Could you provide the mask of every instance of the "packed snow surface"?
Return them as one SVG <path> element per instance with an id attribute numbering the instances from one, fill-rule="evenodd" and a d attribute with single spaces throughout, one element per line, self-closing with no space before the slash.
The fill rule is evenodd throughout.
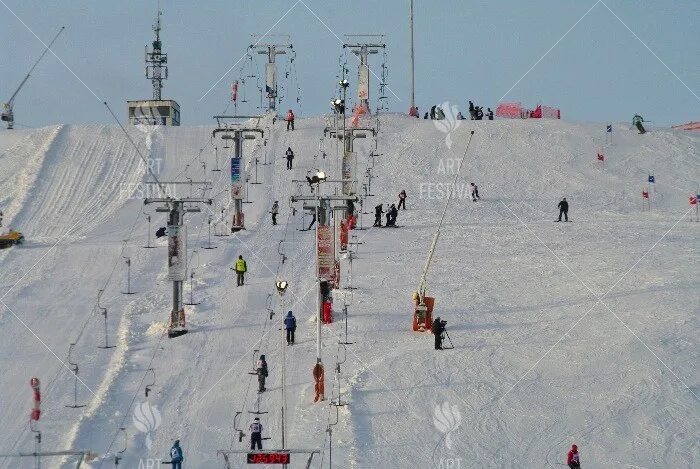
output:
<path id="1" fill-rule="evenodd" d="M 1 317 L 0 453 L 32 452 L 35 444 L 27 423 L 32 399 L 29 379 L 36 375 L 42 381 L 42 450 L 87 449 L 99 455 L 89 467 L 113 467 L 115 454 L 121 455 L 120 467 L 147 467 L 149 458 L 167 460 L 174 439 L 182 441 L 186 468 L 225 468 L 217 450 L 246 450 L 249 444 L 248 427 L 259 404 L 265 448 L 281 448 L 281 362 L 286 359 L 286 447 L 320 450 L 311 467 L 327 467 L 330 458 L 328 424 L 336 421 L 336 407 L 327 405 L 340 394 L 337 425 L 332 426 L 332 463 L 337 468 L 559 468 L 570 445 L 577 442 L 585 468 L 700 468 L 699 224 L 688 199 L 700 182 L 700 135 L 661 128 L 640 136 L 625 124 L 614 125 L 613 144 L 605 144 L 605 125 L 542 120 L 435 122 L 384 114 L 378 135 L 356 140 L 358 192 L 364 193 L 368 166 L 372 175 L 361 224 L 371 228 L 376 204 L 396 203 L 400 189 L 408 191 L 407 210 L 399 212 L 397 229 L 377 228 L 352 231 L 352 262 L 343 256 L 341 289 L 334 294 L 334 322 L 322 329 L 327 401 L 314 405 L 311 371 L 316 359 L 314 231 L 300 231 L 312 221 L 300 202 L 292 214 L 289 196 L 308 192 L 308 185 L 292 182 L 320 169 L 339 180 L 337 143 L 322 130 L 332 122 L 324 118 L 297 119 L 294 133 L 268 118 L 256 123 L 266 136 L 245 142 L 244 157 L 250 178 L 248 203 L 244 204 L 246 230 L 225 238 L 221 213 L 230 227 L 229 150 L 212 144 L 212 127 L 132 128 L 128 132 L 148 161 L 146 165 L 118 126 L 60 126 L 0 132 L 0 208 L 4 213 L 3 226 L 23 231 L 26 244 L 0 251 Z M 179 196 L 213 197 L 214 203 L 186 216 L 189 266 L 195 275 L 184 285 L 187 305 L 188 334 L 171 340 L 166 336 L 172 289 L 167 279 L 166 242 L 152 235 L 167 222 L 155 204 L 143 205 L 143 196 L 157 194 L 146 166 L 162 181 L 190 182 L 168 187 Z M 431 334 L 411 331 L 412 301 L 445 202 L 472 130 L 473 137 L 456 182 L 427 280 L 428 295 L 436 297 L 435 314 L 445 319 L 453 350 L 435 351 Z M 270 369 L 267 390 L 257 401 L 254 350 L 266 355 Z M 283 345 L 280 321 L 287 310 L 294 310 L 298 324 L 296 345 Z M 247 285 L 237 288 L 231 266 L 239 254 L 248 261 Z M 0 459 L 2 469 L 33 468 L 32 458 Z M 571 223 L 554 223 L 560 198 L 569 200 Z M 43 467 L 72 467 L 72 459 L 42 459 Z M 106 307 L 109 349 L 105 349 L 104 319 L 95 302 L 101 288 L 100 306 Z M 286 171 L 283 155 L 288 146 L 295 151 L 294 170 Z M 288 280 L 290 287 L 282 300 L 275 291 L 275 279 Z M 280 201 L 279 225 L 273 227 L 269 213 L 274 200 Z M 78 363 L 77 410 L 70 362 Z M 470 201 L 468 183 L 477 183 L 482 200 Z M 131 295 L 126 295 L 127 257 L 131 261 Z M 348 346 L 337 345 L 345 340 L 344 303 L 348 311 Z M 294 455 L 291 467 L 303 467 L 307 457 Z M 651 212 L 641 194 L 649 185 Z M 334 183 L 321 184 L 323 194 L 334 192 Z M 233 421 L 238 425 L 247 435 L 239 442 Z M 243 456 L 231 457 L 233 467 L 243 466 Z M 212 181 L 212 189 L 202 190 L 200 181 Z M 603 150 L 604 166 L 595 158 Z"/>

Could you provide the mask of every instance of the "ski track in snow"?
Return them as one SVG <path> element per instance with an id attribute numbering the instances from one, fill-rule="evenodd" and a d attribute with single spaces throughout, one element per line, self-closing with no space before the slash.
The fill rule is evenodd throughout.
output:
<path id="1" fill-rule="evenodd" d="M 700 463 L 699 386 L 697 263 L 698 225 L 685 218 L 622 280 L 618 281 L 688 209 L 687 198 L 697 184 L 700 142 L 697 134 L 660 130 L 641 136 L 618 125 L 614 145 L 606 146 L 605 169 L 594 163 L 605 126 L 551 121 L 466 121 L 451 134 L 452 150 L 431 121 L 388 115 L 382 118 L 371 196 L 364 205 L 363 226 L 371 226 L 374 204 L 395 202 L 400 189 L 408 189 L 408 210 L 399 212 L 399 228 L 356 231 L 360 244 L 351 271 L 357 289 L 347 296 L 350 317 L 347 359 L 341 366 L 340 385 L 346 402 L 333 429 L 333 463 L 339 467 L 441 467 L 458 457 L 462 467 L 559 467 L 570 443 L 578 442 L 585 467 L 695 467 Z M 244 204 L 247 230 L 232 236 L 211 238 L 216 249 L 206 251 L 208 210 L 186 215 L 190 261 L 196 272 L 194 298 L 201 304 L 188 307 L 189 335 L 161 340 L 170 304 L 164 241 L 152 239 L 156 249 L 140 249 L 146 242 L 145 214 L 153 216 L 152 232 L 165 221 L 152 207 L 127 197 L 123 189 L 147 180 L 143 164 L 120 130 L 113 126 L 62 126 L 0 134 L 0 205 L 7 223 L 24 232 L 27 244 L 0 253 L 4 291 L 28 273 L 4 300 L 64 362 L 69 342 L 87 325 L 74 351 L 82 379 L 95 393 L 79 386 L 80 410 L 65 408 L 73 399 L 73 375 L 7 311 L 0 314 L 4 379 L 0 417 L 7 427 L 0 438 L 0 452 L 29 451 L 34 445 L 26 428 L 30 376 L 42 378 L 44 448 L 89 448 L 102 456 L 91 467 L 111 467 L 110 455 L 122 448 L 121 422 L 129 432 L 123 467 L 137 467 L 143 457 L 165 457 L 174 438 L 183 442 L 187 467 L 222 467 L 216 449 L 247 449 L 248 437 L 239 443 L 233 432 L 233 414 L 244 411 L 241 426 L 247 433 L 256 399 L 252 349 L 258 346 L 269 362 L 268 391 L 260 396 L 266 448 L 280 446 L 280 364 L 282 347 L 287 355 L 287 447 L 322 447 L 323 466 L 328 463 L 326 424 L 334 409 L 314 404 L 311 371 L 315 358 L 313 231 L 302 231 L 302 210 L 292 217 L 286 200 L 299 189 L 289 181 L 320 169 L 335 174 L 335 141 L 324 140 L 325 160 L 317 146 L 327 120 L 298 118 L 296 132 L 285 132 L 283 122 L 265 121 L 267 148 L 259 140 L 245 142 L 246 168 L 253 179 L 257 156 L 259 185 L 249 185 L 251 204 Z M 208 145 L 212 127 L 158 129 L 152 155 L 161 159 L 159 180 L 212 179 L 214 221 L 228 204 L 229 154 L 219 148 L 219 172 L 214 172 L 214 149 Z M 412 333 L 410 293 L 415 290 L 444 200 L 437 184 L 450 185 L 471 129 L 476 130 L 443 230 L 428 281 L 439 315 L 446 319 L 455 350 L 433 352 L 431 336 Z M 132 421 L 134 405 L 146 401 L 143 390 L 150 362 L 157 380 L 148 400 L 163 415 L 150 451 Z M 344 330 L 341 293 L 335 295 L 336 322 L 323 331 L 327 397 L 337 396 L 333 367 Z M 458 407 L 461 418 L 446 447 L 445 436 L 433 423 L 434 407 L 445 402 Z M 104 341 L 103 318 L 93 310 L 96 295 L 115 264 L 116 268 L 102 299 L 109 310 L 108 332 L 115 349 L 96 349 Z M 294 309 L 299 326 L 294 347 L 281 346 L 280 320 L 287 309 Z M 657 177 L 652 213 L 641 211 L 641 190 L 649 172 Z M 230 267 L 240 253 L 249 261 L 246 286 L 237 288 Z M 619 281 L 603 300 L 682 381 L 672 374 L 596 299 Z M 564 194 L 570 202 L 572 223 L 552 224 L 557 202 Z M 372 140 L 357 140 L 358 169 L 364 175 Z M 131 259 L 133 296 L 121 295 L 126 280 L 121 248 Z M 273 286 L 276 276 L 290 281 L 282 310 Z M 482 200 L 472 204 L 465 189 L 470 181 L 478 183 Z M 272 226 L 268 213 L 273 200 L 280 200 L 279 226 Z M 294 171 L 286 171 L 283 155 L 288 145 L 295 150 Z M 70 467 L 68 460 L 45 460 L 45 467 Z M 20 467 L 29 461 L 5 460 L 0 468 Z M 145 134 L 133 129 L 132 136 L 144 150 Z M 273 321 L 267 320 L 267 296 L 272 293 Z M 280 239 L 288 261 L 281 266 L 277 250 Z M 586 317 L 557 344 L 558 340 L 586 313 Z M 54 246 L 77 221 L 76 229 Z"/>

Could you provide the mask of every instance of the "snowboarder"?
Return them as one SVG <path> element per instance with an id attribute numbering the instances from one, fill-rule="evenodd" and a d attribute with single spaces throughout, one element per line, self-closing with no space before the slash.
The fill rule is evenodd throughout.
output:
<path id="1" fill-rule="evenodd" d="M 469 101 L 469 110 L 470 118 L 471 120 L 475 120 L 476 113 L 475 111 L 475 107 L 472 101 Z"/>
<path id="2" fill-rule="evenodd" d="M 246 262 L 240 254 L 235 263 L 235 269 L 237 276 L 237 286 L 241 286 L 244 285 L 244 277 L 247 270 L 247 266 Z"/>
<path id="3" fill-rule="evenodd" d="M 251 450 L 255 450 L 257 445 L 257 450 L 262 450 L 262 435 L 263 427 L 261 423 L 259 417 L 255 417 L 253 422 L 250 426 L 249 429 L 251 433 Z"/>
<path id="4" fill-rule="evenodd" d="M 573 444 L 570 450 L 567 455 L 567 464 L 570 469 L 580 469 L 580 464 L 579 455 L 576 444 Z"/>
<path id="5" fill-rule="evenodd" d="M 289 131 L 291 126 L 291 130 L 294 131 L 294 125 L 295 117 L 293 111 L 289 109 L 286 116 L 287 126 L 287 131 Z"/>
<path id="6" fill-rule="evenodd" d="M 285 154 L 287 161 L 287 170 L 291 170 L 292 168 L 292 162 L 294 158 L 294 153 L 291 148 L 289 146 Z"/>
<path id="7" fill-rule="evenodd" d="M 439 316 L 434 319 L 432 326 L 432 332 L 434 335 L 434 346 L 435 350 L 442 350 L 442 334 L 444 329 L 444 325 Z"/>
<path id="8" fill-rule="evenodd" d="M 429 117 L 429 112 L 426 111 L 424 115 L 424 119 L 427 120 Z"/>
<path id="9" fill-rule="evenodd" d="M 170 450 L 171 464 L 172 462 L 173 469 L 182 469 L 182 461 L 184 460 L 183 453 L 179 440 L 176 440 Z"/>
<path id="10" fill-rule="evenodd" d="M 494 115 L 493 111 L 489 108 L 487 108 L 487 112 L 488 120 L 494 120 Z"/>
<path id="11" fill-rule="evenodd" d="M 266 390 L 265 385 L 265 381 L 268 375 L 268 366 L 264 355 L 260 355 L 260 357 L 257 362 L 256 367 L 256 374 L 257 372 L 259 386 L 258 393 L 262 393 Z"/>
<path id="12" fill-rule="evenodd" d="M 433 120 L 436 118 L 436 105 L 433 105 L 430 110 L 430 119 Z"/>
<path id="13" fill-rule="evenodd" d="M 459 112 L 458 113 L 456 117 L 457 120 L 465 120 L 464 116 L 462 115 L 461 111 Z"/>
<path id="14" fill-rule="evenodd" d="M 384 213 L 382 204 L 380 204 L 375 207 L 375 220 L 373 226 L 374 227 L 382 227 L 381 222 L 382 214 Z"/>
<path id="15" fill-rule="evenodd" d="M 399 194 L 399 202 L 398 209 L 402 209 L 402 207 L 404 211 L 406 209 L 405 205 L 406 197 L 407 197 L 406 192 L 405 190 L 401 190 L 401 191 Z"/>
<path id="16" fill-rule="evenodd" d="M 475 202 L 480 199 L 480 197 L 478 191 L 478 186 L 477 186 L 472 182 L 470 183 L 471 189 L 471 197 L 473 202 Z"/>
<path id="17" fill-rule="evenodd" d="M 476 110 L 476 120 L 482 120 L 484 115 L 483 108 L 481 107 L 477 107 Z"/>
<path id="18" fill-rule="evenodd" d="M 565 217 L 565 221 L 568 222 L 568 210 L 569 208 L 568 203 L 565 197 L 559 202 L 558 207 L 560 211 L 559 216 L 557 221 L 561 223 L 562 215 Z"/>
<path id="19" fill-rule="evenodd" d="M 294 316 L 292 311 L 289 311 L 284 321 L 285 328 L 286 332 L 287 345 L 293 345 L 295 341 L 296 319 Z"/>
<path id="20" fill-rule="evenodd" d="M 277 225 L 277 221 L 276 219 L 279 212 L 279 206 L 278 201 L 274 201 L 273 205 L 271 210 L 272 222 L 273 225 Z"/>

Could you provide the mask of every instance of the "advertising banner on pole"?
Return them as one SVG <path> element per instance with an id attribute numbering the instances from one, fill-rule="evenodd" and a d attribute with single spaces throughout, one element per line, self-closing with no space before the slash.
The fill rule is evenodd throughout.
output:
<path id="1" fill-rule="evenodd" d="M 241 158 L 231 158 L 231 199 L 244 199 L 244 182 L 241 173 Z"/>
<path id="2" fill-rule="evenodd" d="M 318 250 L 317 254 L 318 264 L 318 277 L 322 280 L 330 281 L 333 277 L 334 260 L 333 245 L 333 233 L 330 226 L 326 225 L 318 225 Z"/>
<path id="3" fill-rule="evenodd" d="M 367 65 L 360 65 L 358 73 L 358 98 L 362 100 L 367 100 L 369 97 L 369 69 Z"/>
<path id="4" fill-rule="evenodd" d="M 277 84 L 276 75 L 276 67 L 274 63 L 266 63 L 266 89 L 268 93 L 268 97 L 276 97 Z"/>
<path id="5" fill-rule="evenodd" d="M 185 281 L 187 277 L 187 260 L 186 237 L 186 228 L 175 225 L 169 225 L 166 231 L 168 238 L 168 274 L 167 279 L 170 281 Z"/>

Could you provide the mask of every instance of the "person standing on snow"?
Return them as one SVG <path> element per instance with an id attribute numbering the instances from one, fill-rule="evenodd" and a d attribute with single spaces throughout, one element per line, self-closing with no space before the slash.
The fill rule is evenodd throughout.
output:
<path id="1" fill-rule="evenodd" d="M 287 152 L 286 150 L 285 154 L 287 161 L 287 170 L 291 170 L 292 168 L 292 162 L 294 158 L 294 153 L 291 148 L 292 147 L 288 147 Z"/>
<path id="2" fill-rule="evenodd" d="M 181 469 L 183 460 L 184 460 L 183 453 L 179 440 L 176 440 L 170 450 L 171 464 L 172 462 L 173 469 Z"/>
<path id="3" fill-rule="evenodd" d="M 383 209 L 382 204 L 380 204 L 375 207 L 375 220 L 373 226 L 374 227 L 382 227 L 381 222 L 382 214 L 384 213 Z"/>
<path id="4" fill-rule="evenodd" d="M 560 202 L 559 201 L 558 207 L 560 211 L 559 216 L 557 221 L 561 223 L 562 215 L 564 215 L 566 223 L 567 221 L 568 223 L 568 210 L 569 208 L 568 203 L 564 197 Z"/>
<path id="5" fill-rule="evenodd" d="M 472 182 L 470 183 L 471 189 L 471 195 L 473 202 L 475 202 L 480 199 L 478 191 L 478 186 L 477 186 Z"/>
<path id="6" fill-rule="evenodd" d="M 262 435 L 263 427 L 260 421 L 259 417 L 256 417 L 253 422 L 250 426 L 249 429 L 251 433 L 251 450 L 255 450 L 257 445 L 257 450 L 262 450 Z"/>
<path id="7" fill-rule="evenodd" d="M 407 197 L 406 192 L 405 190 L 401 190 L 401 191 L 399 194 L 399 202 L 398 209 L 402 209 L 402 207 L 404 211 L 406 209 L 405 205 L 406 197 Z"/>
<path id="8" fill-rule="evenodd" d="M 286 116 L 287 126 L 287 131 L 289 131 L 291 126 L 291 130 L 294 131 L 294 125 L 295 117 L 293 111 L 289 109 Z"/>
<path id="9" fill-rule="evenodd" d="M 273 205 L 271 210 L 272 222 L 273 225 L 277 225 L 277 221 L 276 218 L 279 212 L 279 206 L 278 201 L 274 201 Z"/>
<path id="10" fill-rule="evenodd" d="M 476 120 L 482 120 L 484 115 L 484 113 L 482 107 L 477 107 L 475 113 L 476 111 Z"/>
<path id="11" fill-rule="evenodd" d="M 488 120 L 494 120 L 494 115 L 493 111 L 489 108 L 487 108 L 487 112 Z"/>
<path id="12" fill-rule="evenodd" d="M 433 105 L 430 110 L 430 119 L 433 120 L 436 118 L 436 105 Z"/>
<path id="13" fill-rule="evenodd" d="M 235 263 L 235 269 L 237 276 L 237 286 L 241 286 L 244 285 L 244 277 L 247 270 L 247 266 L 246 262 L 240 254 Z"/>
<path id="14" fill-rule="evenodd" d="M 292 311 L 289 311 L 287 315 L 284 320 L 284 325 L 285 325 L 287 345 L 293 345 L 295 341 L 296 319 L 294 316 Z"/>
<path id="15" fill-rule="evenodd" d="M 475 107 L 472 101 L 469 101 L 469 110 L 470 118 L 471 120 L 475 120 L 476 113 L 475 108 Z"/>
<path id="16" fill-rule="evenodd" d="M 576 444 L 573 444 L 570 450 L 567 455 L 567 464 L 570 469 L 580 469 L 580 462 L 579 455 Z"/>
<path id="17" fill-rule="evenodd" d="M 325 375 L 322 363 L 316 363 L 313 369 L 312 373 L 315 383 L 315 395 L 314 402 L 325 400 L 325 392 L 324 375 Z"/>
<path id="18" fill-rule="evenodd" d="M 264 355 L 260 355 L 260 357 L 257 362 L 256 367 L 256 372 L 258 377 L 259 387 L 258 393 L 262 393 L 266 390 L 265 386 L 265 382 L 268 375 L 268 366 Z"/>
<path id="19" fill-rule="evenodd" d="M 435 350 L 442 350 L 442 340 L 443 324 L 439 316 L 434 319 L 432 326 L 432 332 L 434 335 L 434 346 Z"/>

